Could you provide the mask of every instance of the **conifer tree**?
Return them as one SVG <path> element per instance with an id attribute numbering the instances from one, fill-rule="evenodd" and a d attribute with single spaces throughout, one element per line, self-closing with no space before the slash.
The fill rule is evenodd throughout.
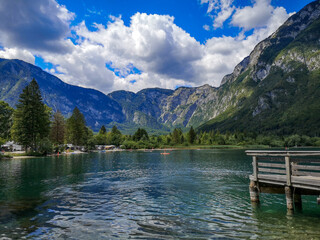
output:
<path id="1" fill-rule="evenodd" d="M 86 144 L 88 132 L 88 127 L 87 129 L 86 124 L 84 116 L 76 106 L 73 111 L 72 116 L 68 119 L 67 120 L 67 135 L 68 142 L 73 144 L 77 146 L 83 146 Z"/>
<path id="2" fill-rule="evenodd" d="M 104 125 L 102 125 L 101 130 L 100 128 L 99 134 L 106 134 L 107 131 Z"/>
<path id="3" fill-rule="evenodd" d="M 66 125 L 65 120 L 63 116 L 60 111 L 57 111 L 53 116 L 52 126 L 51 127 L 50 138 L 52 142 L 53 143 L 59 145 L 63 144 L 65 139 L 66 131 Z"/>
<path id="4" fill-rule="evenodd" d="M 10 139 L 10 132 L 12 125 L 12 120 L 14 109 L 9 106 L 9 104 L 3 101 L 0 101 L 0 138 L 6 140 Z"/>
<path id="5" fill-rule="evenodd" d="M 192 144 L 194 143 L 196 138 L 196 134 L 192 126 L 191 127 L 188 133 L 188 141 L 191 145 Z"/>
<path id="6" fill-rule="evenodd" d="M 178 144 L 182 143 L 182 139 L 183 141 L 182 136 L 183 134 L 181 129 L 179 128 L 175 128 L 172 134 L 172 141 L 174 144 Z"/>
<path id="7" fill-rule="evenodd" d="M 28 149 L 29 147 L 33 151 L 37 151 L 38 146 L 41 141 L 49 135 L 50 123 L 50 111 L 48 107 L 43 103 L 41 93 L 37 83 L 34 78 L 27 87 L 26 86 L 20 96 L 19 102 L 16 106 L 16 109 L 14 113 L 14 123 L 12 129 L 12 135 L 15 141 L 23 145 Z"/>

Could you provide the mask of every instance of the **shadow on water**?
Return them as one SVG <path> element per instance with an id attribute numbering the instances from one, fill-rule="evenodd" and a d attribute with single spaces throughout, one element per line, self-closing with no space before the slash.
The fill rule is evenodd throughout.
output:
<path id="1" fill-rule="evenodd" d="M 286 238 L 299 239 L 304 238 L 306 233 L 315 238 L 320 237 L 317 228 L 320 212 L 313 199 L 309 197 L 303 199 L 303 212 L 287 216 L 284 196 L 265 194 L 261 196 L 262 203 L 254 208 L 249 201 L 248 184 L 248 177 L 251 172 L 251 159 L 246 156 L 242 150 L 182 150 L 172 151 L 170 155 L 164 156 L 157 151 L 149 152 L 127 152 L 97 153 L 44 158 L 4 161 L 0 161 L 0 237 L 20 238 L 25 237 L 31 238 L 52 239 L 60 238 L 89 239 L 95 238 L 102 239 L 124 238 L 143 239 L 147 238 L 156 239 L 200 239 L 221 238 L 225 239 L 272 238 Z"/>

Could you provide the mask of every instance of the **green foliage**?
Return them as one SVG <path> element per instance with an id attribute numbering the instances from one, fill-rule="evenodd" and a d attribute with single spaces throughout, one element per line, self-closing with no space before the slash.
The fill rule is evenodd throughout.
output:
<path id="1" fill-rule="evenodd" d="M 109 144 L 119 146 L 121 145 L 123 141 L 122 140 L 122 135 L 120 131 L 118 130 L 116 126 L 113 126 L 112 130 L 108 134 L 107 140 Z"/>
<path id="2" fill-rule="evenodd" d="M 184 139 L 182 131 L 180 128 L 175 128 L 173 132 L 172 133 L 172 143 L 175 144 L 180 144 L 184 142 Z"/>
<path id="3" fill-rule="evenodd" d="M 138 129 L 132 137 L 133 140 L 136 141 L 140 141 L 141 139 L 146 140 L 150 139 L 149 138 L 148 134 L 146 130 L 142 128 L 138 128 Z"/>
<path id="4" fill-rule="evenodd" d="M 4 144 L 6 141 L 6 140 L 0 137 L 0 146 Z"/>
<path id="5" fill-rule="evenodd" d="M 50 142 L 49 138 L 45 138 L 43 139 L 39 142 L 38 152 L 37 150 L 37 152 L 43 155 L 45 155 L 49 154 L 53 152 L 53 145 L 51 141 Z"/>
<path id="6" fill-rule="evenodd" d="M 15 141 L 25 146 L 27 150 L 29 147 L 31 151 L 37 151 L 39 143 L 49 135 L 50 125 L 50 111 L 42 101 L 42 99 L 39 87 L 36 81 L 33 79 L 28 86 L 24 88 L 20 96 L 19 102 L 16 109 L 14 113 L 14 122 L 12 128 L 12 135 Z"/>
<path id="7" fill-rule="evenodd" d="M 102 125 L 101 130 L 100 128 L 99 134 L 106 134 L 107 132 L 107 131 L 104 125 Z"/>
<path id="8" fill-rule="evenodd" d="M 67 138 L 68 142 L 73 144 L 77 146 L 82 146 L 86 145 L 88 137 L 88 129 L 86 126 L 85 119 L 83 115 L 77 107 L 75 107 L 73 111 L 73 113 L 69 119 L 67 119 Z"/>
<path id="9" fill-rule="evenodd" d="M 65 120 L 63 116 L 60 111 L 57 111 L 53 116 L 53 120 L 51 126 L 50 136 L 50 140 L 56 145 L 60 145 L 64 143 L 65 141 L 66 129 L 66 125 Z"/>
<path id="10" fill-rule="evenodd" d="M 6 102 L 0 101 L 0 138 L 6 139 L 6 140 L 10 139 L 10 133 L 13 122 L 13 118 L 12 120 L 14 110 Z"/>
<path id="11" fill-rule="evenodd" d="M 102 134 L 100 130 L 98 134 L 94 136 L 94 141 L 96 145 L 107 145 L 108 143 L 107 135 L 106 133 Z"/>

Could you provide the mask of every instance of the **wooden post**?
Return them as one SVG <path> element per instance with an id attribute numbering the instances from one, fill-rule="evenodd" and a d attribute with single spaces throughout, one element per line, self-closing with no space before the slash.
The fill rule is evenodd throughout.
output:
<path id="1" fill-rule="evenodd" d="M 252 161 L 253 169 L 253 173 L 254 181 L 258 181 L 258 170 L 257 157 L 255 156 L 253 156 L 253 163 Z"/>
<path id="2" fill-rule="evenodd" d="M 320 204 L 320 194 L 318 199 L 317 197 L 317 202 L 319 206 Z"/>
<path id="3" fill-rule="evenodd" d="M 256 181 L 250 181 L 249 192 L 250 190 L 250 196 L 251 202 L 257 203 L 261 202 L 259 200 L 259 192 L 258 188 L 257 183 Z"/>
<path id="4" fill-rule="evenodd" d="M 288 210 L 292 210 L 294 209 L 293 200 L 293 192 L 291 187 L 287 186 L 285 188 L 285 192 L 286 198 L 287 208 Z"/>
<path id="5" fill-rule="evenodd" d="M 289 156 L 285 156 L 285 160 L 286 174 L 287 186 L 291 186 L 291 167 L 290 160 Z"/>

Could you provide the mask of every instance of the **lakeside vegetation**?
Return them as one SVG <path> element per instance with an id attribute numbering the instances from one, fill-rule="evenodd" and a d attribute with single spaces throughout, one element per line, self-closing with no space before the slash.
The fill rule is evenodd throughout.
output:
<path id="1" fill-rule="evenodd" d="M 147 131 L 139 127 L 133 135 L 123 135 L 115 125 L 109 132 L 103 125 L 98 133 L 94 133 L 86 124 L 84 116 L 76 106 L 70 117 L 66 119 L 59 111 L 54 112 L 47 106 L 43 103 L 40 91 L 37 82 L 33 79 L 29 85 L 22 92 L 18 103 L 15 110 L 4 102 L 0 102 L 0 145 L 4 144 L 7 140 L 12 140 L 19 144 L 23 145 L 27 155 L 36 156 L 65 151 L 68 143 L 76 146 L 83 151 L 95 150 L 97 146 L 113 145 L 125 149 L 141 149 L 164 148 L 205 148 L 216 147 L 226 148 L 230 147 L 234 148 L 247 146 L 264 147 L 284 147 L 307 146 L 320 146 L 320 138 L 316 136 L 294 135 L 285 136 L 269 135 L 259 135 L 255 133 L 239 132 L 228 132 L 222 133 L 213 130 L 209 132 L 197 132 L 191 127 L 188 132 L 184 132 L 179 128 L 175 128 L 171 133 L 164 135 L 149 135 Z"/>

